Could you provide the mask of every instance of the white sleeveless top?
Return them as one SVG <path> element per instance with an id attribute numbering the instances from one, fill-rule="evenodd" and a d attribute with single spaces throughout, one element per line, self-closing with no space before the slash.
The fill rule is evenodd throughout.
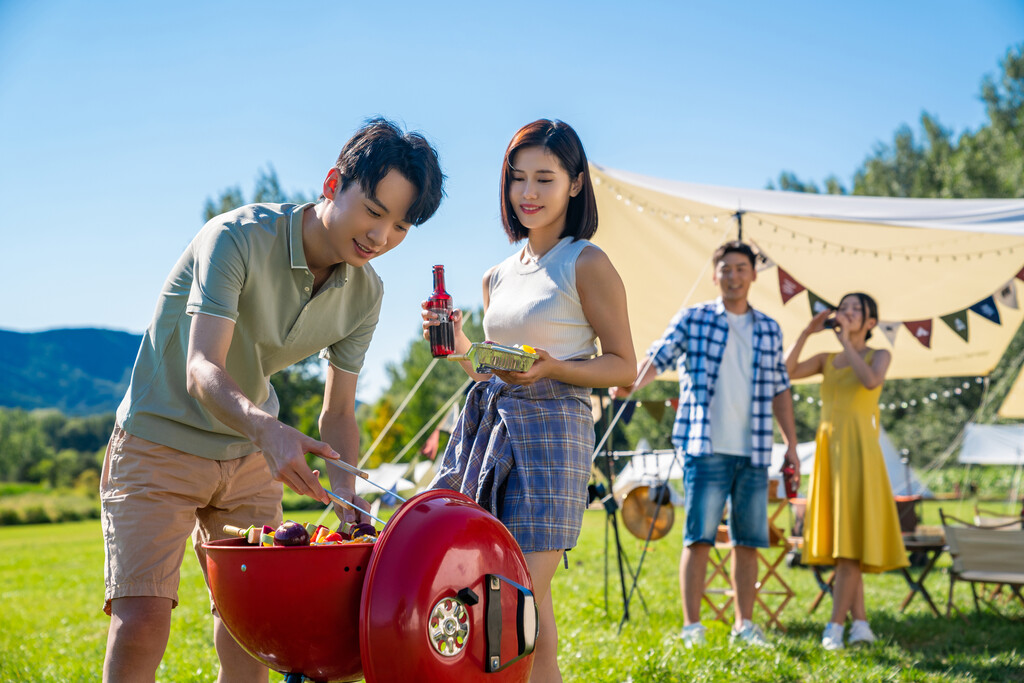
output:
<path id="1" fill-rule="evenodd" d="M 591 358 L 597 353 L 596 334 L 584 315 L 576 284 L 576 260 L 586 247 L 600 248 L 586 240 L 574 240 L 571 236 L 562 238 L 554 247 L 534 262 L 522 264 L 520 250 L 500 263 L 492 273 L 489 283 L 489 305 L 483 320 L 484 331 L 487 339 L 504 345 L 526 344 L 546 350 L 557 360 Z"/>

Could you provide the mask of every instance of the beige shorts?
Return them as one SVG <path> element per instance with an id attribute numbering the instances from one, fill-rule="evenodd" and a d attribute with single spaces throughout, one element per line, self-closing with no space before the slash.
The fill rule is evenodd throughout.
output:
<path id="1" fill-rule="evenodd" d="M 106 453 L 100 484 L 103 532 L 105 543 L 105 612 L 110 615 L 110 600 L 122 597 L 156 596 L 168 598 L 177 607 L 179 578 L 187 540 L 190 535 L 203 572 L 206 577 L 204 542 L 230 537 L 221 529 L 225 523 L 245 528 L 251 524 L 277 526 L 282 520 L 282 484 L 273 480 L 264 457 L 259 452 L 234 460 L 216 461 L 181 452 L 126 433 L 115 425 Z"/>

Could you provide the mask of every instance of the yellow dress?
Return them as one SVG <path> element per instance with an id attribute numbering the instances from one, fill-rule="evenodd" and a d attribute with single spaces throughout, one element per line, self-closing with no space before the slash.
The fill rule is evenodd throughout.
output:
<path id="1" fill-rule="evenodd" d="M 878 404 L 881 388 L 866 389 L 849 366 L 837 369 L 833 364 L 837 354 L 830 354 L 825 362 L 821 387 L 822 411 L 816 441 L 816 455 L 806 508 L 802 557 L 803 563 L 833 565 L 836 558 L 859 559 L 862 572 L 877 573 L 908 566 L 908 557 L 902 539 L 897 510 L 879 441 L 879 413 Z M 875 350 L 870 350 L 865 360 L 869 363 Z"/>

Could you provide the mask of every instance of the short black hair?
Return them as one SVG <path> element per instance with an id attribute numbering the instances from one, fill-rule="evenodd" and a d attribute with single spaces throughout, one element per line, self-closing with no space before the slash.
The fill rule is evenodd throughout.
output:
<path id="1" fill-rule="evenodd" d="M 863 320 L 865 324 L 868 318 L 874 318 L 877 322 L 878 318 L 878 308 L 877 303 L 874 298 L 867 294 L 862 292 L 852 292 L 844 295 L 840 298 L 839 304 L 841 305 L 843 300 L 849 297 L 854 297 L 858 299 L 862 307 Z M 865 339 L 867 340 L 871 338 L 871 330 L 868 330 Z"/>
<path id="2" fill-rule="evenodd" d="M 715 265 L 724 258 L 727 253 L 738 253 L 747 257 L 750 261 L 752 268 L 756 268 L 756 256 L 751 246 L 741 241 L 733 240 L 724 243 L 717 248 L 712 257 L 712 264 Z"/>
<path id="3" fill-rule="evenodd" d="M 502 223 L 510 241 L 514 243 L 528 237 L 528 230 L 520 223 L 508 196 L 508 190 L 512 177 L 512 159 L 517 151 L 526 147 L 541 147 L 554 154 L 572 181 L 582 173 L 583 183 L 580 192 L 569 200 L 566 216 L 566 223 L 561 237 L 571 236 L 575 239 L 588 239 L 596 233 L 598 222 L 598 212 L 586 154 L 581 141 L 574 129 L 568 124 L 558 120 L 540 119 L 522 127 L 513 137 L 505 153 L 502 167 L 500 193 Z"/>
<path id="4" fill-rule="evenodd" d="M 382 117 L 376 117 L 367 120 L 342 148 L 335 165 L 341 177 L 341 191 L 356 180 L 367 197 L 374 199 L 377 185 L 392 170 L 396 170 L 417 188 L 417 196 L 404 220 L 415 225 L 423 224 L 436 212 L 444 195 L 443 185 L 445 177 L 441 170 L 437 153 L 421 133 L 414 132 L 404 133 L 396 124 Z"/>

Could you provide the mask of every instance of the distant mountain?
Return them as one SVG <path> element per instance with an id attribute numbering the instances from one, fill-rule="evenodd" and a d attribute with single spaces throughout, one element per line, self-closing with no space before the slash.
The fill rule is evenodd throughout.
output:
<path id="1" fill-rule="evenodd" d="M 88 415 L 115 411 L 127 387 L 142 335 L 105 329 L 81 328 L 28 333 L 0 330 L 0 407 L 27 409 L 55 408 L 67 415 Z"/>

